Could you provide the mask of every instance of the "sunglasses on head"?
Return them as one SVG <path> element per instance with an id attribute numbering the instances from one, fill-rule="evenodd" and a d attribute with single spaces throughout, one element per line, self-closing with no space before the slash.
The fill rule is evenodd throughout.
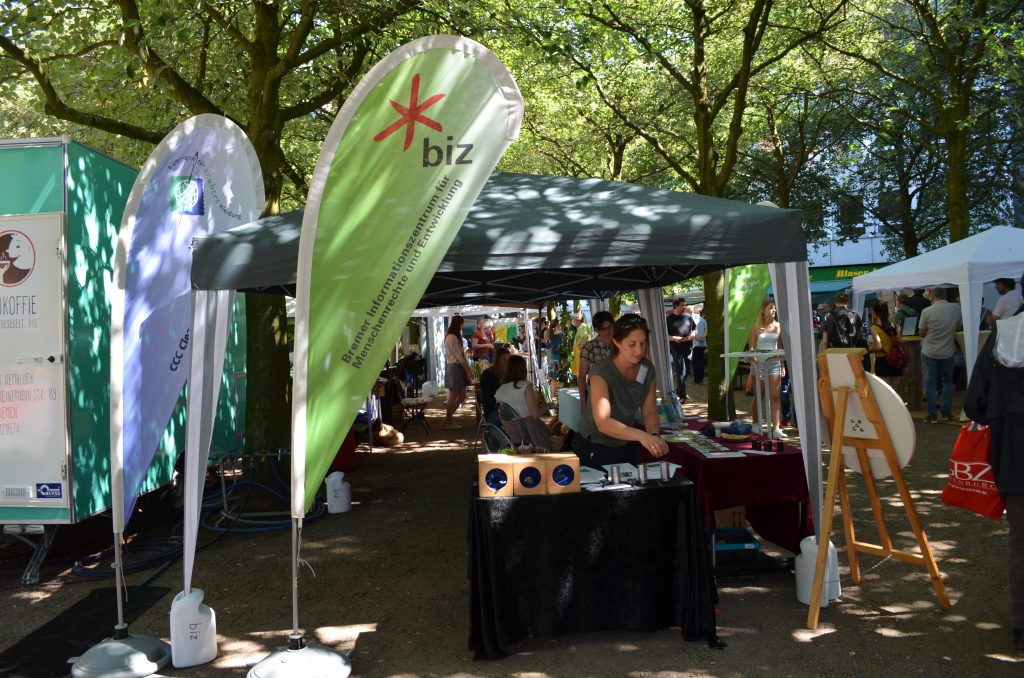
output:
<path id="1" fill-rule="evenodd" d="M 618 319 L 615 325 L 625 329 L 628 329 L 638 327 L 646 327 L 647 323 L 646 319 L 636 314 L 627 314 Z"/>

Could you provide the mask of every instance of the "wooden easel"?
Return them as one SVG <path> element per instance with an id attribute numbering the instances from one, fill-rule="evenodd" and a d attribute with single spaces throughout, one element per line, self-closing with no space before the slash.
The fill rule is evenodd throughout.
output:
<path id="1" fill-rule="evenodd" d="M 900 561 L 925 567 L 928 571 L 941 608 L 948 611 L 951 606 L 932 552 L 909 491 L 888 430 L 862 366 L 862 359 L 866 349 L 830 349 L 817 356 L 818 372 L 818 393 L 822 411 L 831 432 L 831 454 L 815 571 L 806 628 L 817 629 L 836 495 L 839 495 L 852 583 L 858 586 L 862 580 L 857 552 L 885 557 L 890 556 Z M 897 488 L 921 553 L 898 550 L 893 547 L 868 455 L 868 449 L 882 451 Z M 843 456 L 843 447 L 855 448 L 874 516 L 880 544 L 874 544 L 858 541 L 855 536 Z M 856 398 L 864 413 L 866 422 L 874 428 L 875 438 L 847 435 L 847 417 L 852 398 Z M 830 372 L 828 355 L 844 354 L 849 361 L 854 380 L 853 385 L 834 386 Z"/>

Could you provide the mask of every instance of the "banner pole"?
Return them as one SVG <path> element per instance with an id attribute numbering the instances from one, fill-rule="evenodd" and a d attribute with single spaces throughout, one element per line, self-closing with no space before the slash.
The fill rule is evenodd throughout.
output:
<path id="1" fill-rule="evenodd" d="M 299 534 L 301 530 L 300 519 L 293 518 L 292 523 L 292 603 L 293 628 L 289 645 L 290 649 L 295 650 L 301 649 L 302 645 L 302 637 L 299 627 L 298 579 L 299 569 Z"/>
<path id="2" fill-rule="evenodd" d="M 124 592 L 122 545 L 123 533 L 117 532 L 114 536 L 114 552 L 115 560 L 114 564 L 115 574 L 115 592 L 117 600 L 117 623 L 115 630 L 125 628 L 123 596 Z"/>
<path id="3" fill-rule="evenodd" d="M 724 293 L 723 316 L 723 344 L 725 348 L 725 353 L 730 353 L 729 328 L 730 274 L 730 268 L 724 269 Z M 724 371 L 727 387 L 725 391 L 725 411 L 727 415 L 730 411 L 730 400 L 732 388 L 732 376 L 730 370 L 730 358 L 723 356 L 724 366 Z"/>

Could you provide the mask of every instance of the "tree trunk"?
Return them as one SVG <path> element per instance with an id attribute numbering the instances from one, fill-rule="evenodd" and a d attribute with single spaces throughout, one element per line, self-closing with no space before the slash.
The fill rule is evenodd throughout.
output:
<path id="1" fill-rule="evenodd" d="M 968 172 L 966 166 L 966 136 L 959 132 L 954 132 L 946 136 L 947 152 L 947 185 L 946 198 L 950 228 L 950 242 L 955 242 L 966 238 L 969 234 L 970 218 L 968 200 Z"/>
<path id="2" fill-rule="evenodd" d="M 287 340 L 287 318 L 284 297 L 265 294 L 248 294 L 246 300 L 247 346 L 246 429 L 246 452 L 273 451 L 291 446 L 291 382 Z"/>
<path id="3" fill-rule="evenodd" d="M 730 384 L 725 373 L 724 361 L 719 357 L 725 352 L 724 311 L 726 307 L 724 277 L 724 272 L 707 273 L 703 278 L 705 300 L 704 307 L 707 320 L 707 372 L 706 376 L 708 407 L 708 417 L 714 421 L 732 420 L 735 413 L 735 406 L 728 394 Z"/>
<path id="4" fill-rule="evenodd" d="M 289 357 L 287 313 L 284 298 L 276 295 L 248 294 L 246 299 L 247 349 L 246 440 L 246 452 L 273 451 L 291 446 L 291 367 Z M 276 99 L 274 105 L 254 106 L 252 119 L 247 131 L 262 168 L 266 201 L 264 216 L 277 214 L 284 181 L 283 170 L 285 160 L 278 143 L 284 127 L 276 124 Z"/>

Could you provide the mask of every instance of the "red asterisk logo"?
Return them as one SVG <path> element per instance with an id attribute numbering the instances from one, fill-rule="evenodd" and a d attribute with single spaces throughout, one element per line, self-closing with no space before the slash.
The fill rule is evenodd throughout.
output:
<path id="1" fill-rule="evenodd" d="M 397 121 L 373 137 L 374 141 L 380 142 L 403 127 L 406 127 L 403 151 L 408 150 L 413 141 L 415 124 L 419 122 L 438 132 L 443 132 L 442 124 L 423 115 L 422 112 L 443 98 L 446 94 L 436 94 L 418 104 L 420 75 L 415 73 L 412 80 L 409 105 L 405 106 L 392 99 L 390 102 L 393 108 L 398 111 L 401 116 Z"/>

